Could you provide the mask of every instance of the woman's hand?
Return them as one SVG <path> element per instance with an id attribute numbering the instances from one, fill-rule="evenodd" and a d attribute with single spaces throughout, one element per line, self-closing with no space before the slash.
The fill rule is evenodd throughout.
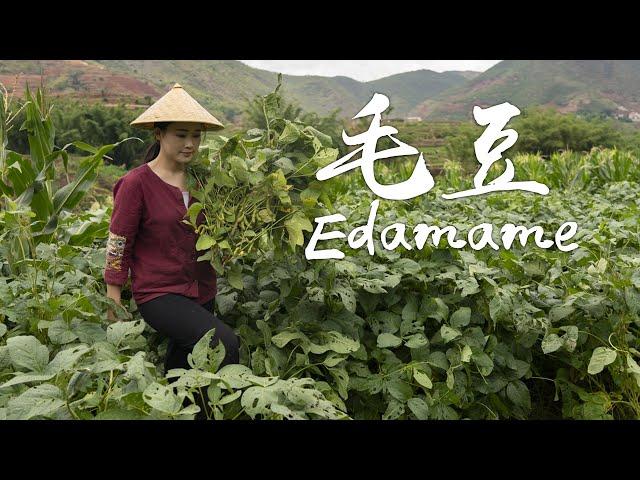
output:
<path id="1" fill-rule="evenodd" d="M 120 311 L 120 317 L 124 313 L 125 319 L 132 319 L 133 317 L 131 313 L 127 310 L 125 306 L 123 306 L 119 298 L 118 299 L 112 298 L 116 304 L 116 309 Z M 116 318 L 116 314 L 114 310 L 108 307 L 107 312 L 107 318 L 110 323 L 114 323 L 123 320 L 120 318 Z"/>
<path id="2" fill-rule="evenodd" d="M 107 321 L 108 319 L 110 323 L 118 322 L 119 320 L 116 316 L 116 315 L 113 310 L 109 308 L 108 310 L 107 308 Z M 113 301 L 118 305 L 123 308 L 124 308 L 122 304 L 119 299 L 112 298 Z"/>
<path id="3" fill-rule="evenodd" d="M 118 321 L 115 317 L 115 316 L 114 312 L 110 309 L 108 309 L 107 312 L 107 318 L 110 323 L 114 323 L 114 322 Z"/>
<path id="4" fill-rule="evenodd" d="M 121 286 L 115 285 L 107 284 L 107 290 L 106 297 L 112 300 L 116 305 L 116 309 L 120 309 L 125 312 L 127 318 L 132 318 L 132 316 L 121 303 Z M 107 308 L 107 317 L 108 321 L 112 323 L 121 320 L 116 317 L 114 312 L 111 308 Z"/>

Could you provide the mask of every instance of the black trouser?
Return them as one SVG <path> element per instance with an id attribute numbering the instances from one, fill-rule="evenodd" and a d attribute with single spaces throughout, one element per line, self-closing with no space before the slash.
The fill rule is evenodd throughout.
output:
<path id="1" fill-rule="evenodd" d="M 175 294 L 166 294 L 139 305 L 138 308 L 144 320 L 153 328 L 161 334 L 170 337 L 164 367 L 166 372 L 173 368 L 190 368 L 187 357 L 197 342 L 211 329 L 215 327 L 215 332 L 210 345 L 214 348 L 221 340 L 225 348 L 226 354 L 220 368 L 228 364 L 239 363 L 239 341 L 233 329 L 216 317 L 213 311 L 214 299 L 202 305 L 198 304 L 195 299 Z"/>
<path id="2" fill-rule="evenodd" d="M 216 328 L 210 344 L 214 348 L 221 340 L 225 348 L 225 356 L 219 368 L 229 364 L 239 363 L 239 340 L 232 328 L 217 318 L 213 312 L 214 299 L 202 305 L 198 304 L 196 300 L 182 295 L 172 294 L 166 294 L 139 305 L 138 308 L 144 320 L 153 328 L 161 334 L 170 337 L 164 367 L 166 372 L 173 368 L 191 369 L 186 358 L 197 342 L 211 329 Z"/>

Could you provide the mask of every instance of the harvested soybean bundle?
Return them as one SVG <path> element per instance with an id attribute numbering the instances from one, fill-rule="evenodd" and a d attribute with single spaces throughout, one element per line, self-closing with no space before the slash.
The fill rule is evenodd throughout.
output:
<path id="1" fill-rule="evenodd" d="M 283 255 L 304 244 L 303 231 L 312 231 L 311 218 L 324 210 L 318 201 L 322 196 L 320 185 L 314 178 L 315 172 L 337 158 L 338 150 L 332 147 L 332 139 L 312 127 L 273 116 L 275 92 L 263 97 L 267 129 L 252 129 L 229 138 L 218 136 L 200 151 L 199 158 L 188 166 L 188 178 L 193 195 L 198 201 L 189 208 L 184 222 L 196 228 L 199 236 L 195 249 L 203 253 L 197 260 L 208 260 L 218 272 L 222 273 L 238 260 L 248 256 L 272 251 L 276 255 Z M 195 226 L 199 212 L 204 210 L 206 222 L 199 226 Z"/>

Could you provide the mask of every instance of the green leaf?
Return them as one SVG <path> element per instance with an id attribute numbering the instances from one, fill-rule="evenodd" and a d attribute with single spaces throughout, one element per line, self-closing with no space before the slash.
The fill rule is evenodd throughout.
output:
<path id="1" fill-rule="evenodd" d="M 423 333 L 416 333 L 405 338 L 405 346 L 411 349 L 420 348 L 429 344 L 428 340 Z"/>
<path id="2" fill-rule="evenodd" d="M 143 332 L 145 327 L 145 323 L 142 319 L 137 321 L 119 322 L 110 324 L 107 329 L 107 341 L 118 348 L 125 345 Z"/>
<path id="3" fill-rule="evenodd" d="M 98 152 L 97 148 L 90 145 L 85 142 L 81 141 L 76 141 L 72 142 L 72 145 L 83 151 L 94 154 Z"/>
<path id="4" fill-rule="evenodd" d="M 335 367 L 331 368 L 327 368 L 336 385 L 338 393 L 342 399 L 348 399 L 348 391 L 349 375 L 344 367 Z"/>
<path id="5" fill-rule="evenodd" d="M 559 328 L 566 332 L 562 337 L 563 342 L 563 346 L 568 352 L 572 352 L 575 350 L 577 343 L 579 331 L 577 326 L 563 326 Z"/>
<path id="6" fill-rule="evenodd" d="M 470 346 L 468 345 L 464 345 L 464 347 L 461 353 L 461 362 L 468 363 L 470 360 L 472 355 L 472 351 Z"/>
<path id="7" fill-rule="evenodd" d="M 449 313 L 449 309 L 445 302 L 441 298 L 433 297 L 428 300 L 426 307 L 428 313 L 425 315 L 429 318 L 433 318 L 440 322 L 445 321 L 447 318 Z"/>
<path id="8" fill-rule="evenodd" d="M 638 292 L 638 288 L 635 289 L 631 287 L 627 287 L 624 292 L 625 300 L 630 312 L 634 315 L 640 316 L 640 293 Z"/>
<path id="9" fill-rule="evenodd" d="M 42 345 L 34 336 L 17 336 L 7 339 L 7 344 L 11 361 L 16 369 L 21 370 L 44 373 L 49 361 L 49 351 L 46 345 Z"/>
<path id="10" fill-rule="evenodd" d="M 259 415 L 270 415 L 272 411 L 270 407 L 279 402 L 279 396 L 277 391 L 271 389 L 255 386 L 253 386 L 245 390 L 241 398 L 241 404 L 247 414 L 253 419 Z"/>
<path id="11" fill-rule="evenodd" d="M 300 339 L 305 340 L 308 344 L 308 339 L 302 332 L 296 331 L 282 331 L 272 337 L 271 341 L 277 346 L 281 348 L 285 347 L 289 342 L 295 339 Z"/>
<path id="12" fill-rule="evenodd" d="M 15 377 L 1 385 L 0 384 L 0 389 L 5 388 L 16 385 L 27 383 L 36 382 L 40 382 L 44 381 L 49 380 L 55 376 L 55 373 L 37 374 L 30 374 L 16 373 Z"/>
<path id="13" fill-rule="evenodd" d="M 494 364 L 492 359 L 487 354 L 482 352 L 472 354 L 472 359 L 478 368 L 479 372 L 484 376 L 488 376 L 493 370 Z"/>
<path id="14" fill-rule="evenodd" d="M 236 182 L 228 173 L 223 170 L 219 164 L 210 169 L 211 176 L 210 179 L 216 186 L 224 187 L 228 187 L 232 188 L 236 186 Z"/>
<path id="15" fill-rule="evenodd" d="M 344 361 L 347 357 L 346 355 L 339 355 L 332 352 L 327 355 L 322 363 L 328 367 L 334 367 Z"/>
<path id="16" fill-rule="evenodd" d="M 80 358 L 92 349 L 86 345 L 78 344 L 61 351 L 57 354 L 47 367 L 47 372 L 57 374 L 66 371 L 71 371 Z"/>
<path id="17" fill-rule="evenodd" d="M 45 417 L 50 418 L 60 409 L 65 405 L 61 391 L 57 386 L 50 384 L 44 384 L 30 388 L 18 396 L 11 399 L 7 405 L 7 419 L 16 420 L 27 420 L 36 417 Z"/>
<path id="18" fill-rule="evenodd" d="M 218 294 L 215 298 L 215 302 L 218 308 L 220 315 L 224 316 L 232 310 L 236 304 L 238 295 L 238 292 L 232 292 L 228 294 Z"/>
<path id="19" fill-rule="evenodd" d="M 407 405 L 411 411 L 416 417 L 419 420 L 428 420 L 429 416 L 429 407 L 425 401 L 420 398 L 415 397 L 407 400 Z"/>
<path id="20" fill-rule="evenodd" d="M 112 149 L 116 145 L 106 145 L 96 152 L 94 156 L 87 158 L 81 162 L 78 170 L 73 181 L 56 191 L 53 200 L 53 212 L 49 218 L 54 218 L 59 216 L 62 210 L 66 210 L 70 211 L 74 209 L 93 185 L 97 177 L 97 170 L 103 161 L 102 157 Z"/>
<path id="21" fill-rule="evenodd" d="M 204 234 L 206 235 L 200 235 L 196 243 L 196 250 L 200 251 L 210 249 L 215 243 L 214 239 L 208 235 Z"/>
<path id="22" fill-rule="evenodd" d="M 479 285 L 475 277 L 471 276 L 463 279 L 456 280 L 456 285 L 458 288 L 462 288 L 461 295 L 462 297 L 466 297 L 480 292 L 481 290 Z"/>
<path id="23" fill-rule="evenodd" d="M 52 322 L 47 331 L 49 337 L 54 344 L 66 344 L 71 342 L 77 339 L 78 335 L 74 332 L 72 326 L 67 322 L 63 320 L 57 320 Z"/>
<path id="24" fill-rule="evenodd" d="M 421 266 L 416 261 L 406 258 L 402 258 L 393 264 L 394 269 L 395 269 L 403 274 L 418 274 L 421 270 Z"/>
<path id="25" fill-rule="evenodd" d="M 285 119 L 285 127 L 283 131 L 278 138 L 278 144 L 286 145 L 295 142 L 300 137 L 301 133 L 300 128 L 296 125 L 290 121 Z"/>
<path id="26" fill-rule="evenodd" d="M 448 369 L 446 373 L 447 373 L 446 381 L 446 385 L 449 390 L 453 390 L 455 385 L 455 379 L 453 371 L 454 370 Z"/>
<path id="27" fill-rule="evenodd" d="M 230 268 L 227 273 L 227 279 L 230 285 L 234 288 L 240 290 L 244 290 L 244 285 L 242 275 L 242 265 L 238 263 L 234 263 Z"/>
<path id="28" fill-rule="evenodd" d="M 413 297 L 409 297 L 402 311 L 402 320 L 411 322 L 417 320 L 418 314 L 418 307 L 417 303 Z"/>
<path id="29" fill-rule="evenodd" d="M 284 157 L 280 157 L 279 159 L 274 162 L 274 164 L 280 168 L 285 174 L 286 175 L 294 171 L 295 167 L 292 162 L 290 158 Z"/>
<path id="30" fill-rule="evenodd" d="M 143 399 L 148 405 L 161 412 L 170 415 L 177 415 L 182 407 L 182 401 L 173 391 L 173 387 L 162 385 L 156 382 L 149 385 L 143 392 Z"/>
<path id="31" fill-rule="evenodd" d="M 399 401 L 394 398 L 391 398 L 388 403 L 385 411 L 382 416 L 382 420 L 393 420 L 397 419 L 404 413 L 405 409 L 405 404 Z"/>
<path id="32" fill-rule="evenodd" d="M 304 132 L 309 133 L 316 137 L 320 142 L 323 147 L 330 147 L 333 145 L 333 141 L 331 137 L 326 134 L 321 132 L 315 128 L 311 126 L 306 126 L 303 130 Z"/>
<path id="33" fill-rule="evenodd" d="M 314 165 L 318 169 L 322 168 L 328 165 L 332 162 L 336 160 L 339 154 L 339 150 L 335 148 L 320 148 L 311 159 Z"/>
<path id="34" fill-rule="evenodd" d="M 447 343 L 455 338 L 456 338 L 462 334 L 457 330 L 446 325 L 442 325 L 440 331 L 440 333 L 445 343 Z"/>
<path id="35" fill-rule="evenodd" d="M 226 383 L 229 387 L 234 389 L 243 388 L 253 385 L 257 385 L 265 387 L 273 384 L 279 381 L 278 377 L 259 377 L 253 374 L 250 368 L 241 364 L 231 364 L 226 365 L 217 372 L 217 376 Z"/>
<path id="36" fill-rule="evenodd" d="M 528 411 L 531 409 L 531 402 L 529 390 L 523 382 L 519 380 L 507 384 L 506 392 L 507 396 L 514 404 L 519 406 Z"/>
<path id="37" fill-rule="evenodd" d="M 286 228 L 289 236 L 289 243 L 293 249 L 296 245 L 301 246 L 303 245 L 304 241 L 303 231 L 313 231 L 313 227 L 311 223 L 302 212 L 296 212 L 292 217 L 284 222 Z"/>
<path id="38" fill-rule="evenodd" d="M 129 410 L 121 408 L 114 408 L 100 412 L 93 418 L 96 420 L 141 420 L 145 418 L 144 416 L 137 412 L 133 410 Z"/>
<path id="39" fill-rule="evenodd" d="M 626 358 L 627 360 L 628 372 L 632 374 L 635 379 L 638 386 L 639 388 L 640 386 L 640 367 L 638 364 L 632 357 L 629 353 L 627 353 Z"/>
<path id="40" fill-rule="evenodd" d="M 449 321 L 452 327 L 456 328 L 460 328 L 466 326 L 470 323 L 471 313 L 471 309 L 468 307 L 462 307 L 452 314 Z"/>
<path id="41" fill-rule="evenodd" d="M 549 314 L 551 321 L 554 322 L 561 320 L 570 315 L 576 310 L 572 305 L 559 305 L 551 308 Z"/>
<path id="42" fill-rule="evenodd" d="M 504 290 L 499 290 L 497 294 L 493 296 L 489 303 L 490 316 L 495 322 L 508 321 L 513 310 L 513 300 L 511 294 L 507 293 L 504 293 Z"/>
<path id="43" fill-rule="evenodd" d="M 239 390 L 231 394 L 227 395 L 226 395 L 219 400 L 218 404 L 221 405 L 225 405 L 234 401 L 239 398 L 240 398 L 243 392 Z"/>
<path id="44" fill-rule="evenodd" d="M 433 385 L 431 380 L 427 374 L 414 368 L 413 371 L 413 376 L 414 378 L 419 384 L 428 389 L 431 389 Z"/>
<path id="45" fill-rule="evenodd" d="M 564 342 L 557 334 L 552 333 L 545 336 L 541 343 L 542 351 L 546 354 L 554 352 L 561 348 Z"/>
<path id="46" fill-rule="evenodd" d="M 589 374 L 596 374 L 601 373 L 605 366 L 610 364 L 614 362 L 617 356 L 616 351 L 606 347 L 598 347 L 593 351 L 587 370 Z"/>
<path id="47" fill-rule="evenodd" d="M 329 350 L 335 351 L 336 353 L 345 354 L 357 351 L 360 347 L 360 342 L 352 339 L 336 331 L 330 331 L 328 332 L 318 332 L 315 337 L 319 341 L 325 340 L 325 342 L 321 344 L 315 343 L 311 343 L 309 349 L 313 354 L 322 354 Z"/>
<path id="48" fill-rule="evenodd" d="M 302 202 L 305 207 L 312 207 L 316 204 L 318 199 L 322 193 L 322 188 L 319 182 L 311 182 L 307 188 L 300 193 L 300 198 Z"/>
<path id="49" fill-rule="evenodd" d="M 377 346 L 380 348 L 393 348 L 398 346 L 402 343 L 402 339 L 392 334 L 388 333 L 381 333 L 377 338 Z"/>
<path id="50" fill-rule="evenodd" d="M 189 365 L 193 368 L 210 371 L 216 371 L 219 364 L 218 360 L 221 354 L 224 359 L 224 344 L 219 341 L 215 348 L 211 349 L 211 341 L 215 333 L 215 327 L 203 335 L 193 348 L 191 353 L 188 354 L 187 358 Z"/>
<path id="51" fill-rule="evenodd" d="M 449 363 L 444 352 L 438 351 L 432 351 L 429 355 L 427 362 L 431 365 L 435 366 L 441 369 L 446 371 L 449 367 Z"/>
<path id="52" fill-rule="evenodd" d="M 338 286 L 337 290 L 342 302 L 346 309 L 350 312 L 355 313 L 356 309 L 357 303 L 356 295 L 352 288 L 343 282 Z"/>
<path id="53" fill-rule="evenodd" d="M 393 379 L 385 383 L 386 388 L 391 396 L 400 401 L 404 403 L 413 396 L 413 389 L 410 384 L 400 379 Z"/>
<path id="54" fill-rule="evenodd" d="M 200 202 L 195 202 L 188 208 L 187 213 L 189 217 L 191 224 L 195 225 L 196 223 L 197 218 L 201 210 L 203 209 L 204 205 Z"/>

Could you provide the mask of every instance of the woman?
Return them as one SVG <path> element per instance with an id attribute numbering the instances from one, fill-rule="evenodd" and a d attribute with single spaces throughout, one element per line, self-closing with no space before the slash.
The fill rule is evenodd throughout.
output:
<path id="1" fill-rule="evenodd" d="M 221 366 L 239 362 L 239 341 L 233 330 L 214 315 L 213 310 L 216 292 L 216 273 L 208 261 L 197 262 L 198 254 L 195 248 L 197 234 L 192 227 L 183 222 L 188 208 L 196 200 L 188 194 L 186 167 L 198 152 L 202 130 L 215 130 L 223 128 L 222 124 L 177 84 L 170 91 L 130 124 L 144 128 L 153 128 L 157 142 L 148 149 L 144 164 L 131 170 L 117 181 L 113 189 L 114 203 L 109 231 L 104 278 L 107 285 L 107 296 L 121 306 L 121 290 L 131 270 L 132 295 L 143 318 L 153 329 L 170 338 L 164 365 L 165 373 L 172 368 L 190 368 L 186 358 L 200 338 L 214 327 L 215 331 L 211 344 L 212 348 L 222 340 L 226 354 Z M 197 219 L 197 225 L 202 224 L 205 219 L 202 210 Z M 108 318 L 113 321 L 113 312 L 109 309 Z"/>

